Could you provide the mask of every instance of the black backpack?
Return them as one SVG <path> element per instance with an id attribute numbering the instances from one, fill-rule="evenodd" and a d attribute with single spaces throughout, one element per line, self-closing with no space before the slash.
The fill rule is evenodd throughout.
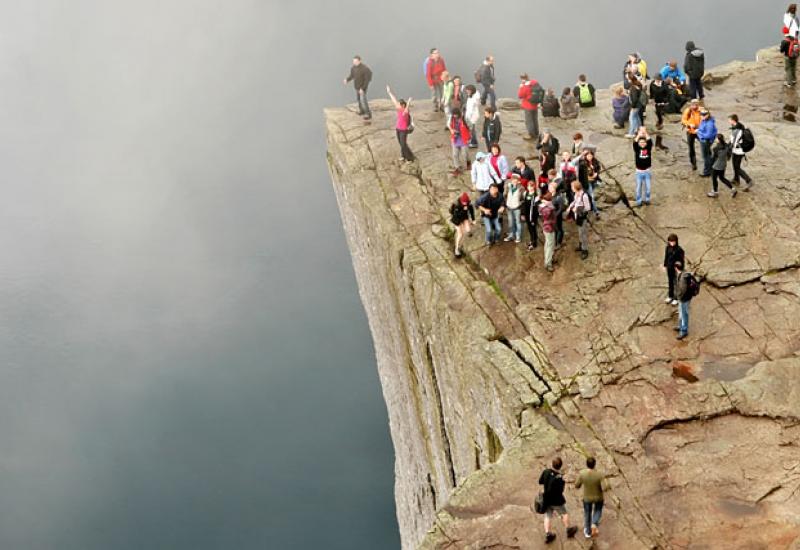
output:
<path id="1" fill-rule="evenodd" d="M 536 104 L 540 104 L 544 101 L 545 92 L 542 86 L 538 82 L 532 87 L 531 98 L 531 103 Z"/>
<path id="2" fill-rule="evenodd" d="M 755 140 L 753 134 L 749 128 L 744 128 L 742 131 L 740 146 L 745 153 L 749 152 L 753 150 L 755 146 Z"/>
<path id="3" fill-rule="evenodd" d="M 697 279 L 693 273 L 688 273 L 687 280 L 687 289 L 686 294 L 691 298 L 695 297 L 699 294 L 700 290 L 700 283 Z"/>

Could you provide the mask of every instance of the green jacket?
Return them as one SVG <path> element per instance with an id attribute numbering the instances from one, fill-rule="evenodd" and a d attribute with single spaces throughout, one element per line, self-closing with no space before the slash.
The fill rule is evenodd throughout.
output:
<path id="1" fill-rule="evenodd" d="M 583 469 L 580 473 L 576 480 L 575 487 L 579 488 L 583 487 L 583 502 L 594 503 L 603 502 L 603 486 L 604 476 L 595 469 Z"/>

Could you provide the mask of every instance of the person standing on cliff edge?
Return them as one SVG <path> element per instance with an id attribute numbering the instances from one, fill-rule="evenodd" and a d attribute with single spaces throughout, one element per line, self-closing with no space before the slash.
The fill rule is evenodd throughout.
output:
<path id="1" fill-rule="evenodd" d="M 401 150 L 401 161 L 409 162 L 413 162 L 415 158 L 407 143 L 408 136 L 413 130 L 413 120 L 410 112 L 411 98 L 407 101 L 402 99 L 398 100 L 391 91 L 390 87 L 387 85 L 386 90 L 396 110 L 397 115 L 396 124 L 396 134 Z"/>
<path id="2" fill-rule="evenodd" d="M 430 88 L 432 95 L 433 108 L 434 112 L 443 111 L 443 91 L 444 83 L 442 79 L 442 74 L 447 70 L 445 62 L 437 48 L 431 48 L 429 57 L 426 60 L 424 66 L 425 75 L 428 86 Z"/>
<path id="3" fill-rule="evenodd" d="M 704 93 L 702 81 L 704 74 L 705 59 L 703 50 L 697 47 L 693 41 L 688 41 L 685 46 L 686 54 L 684 64 L 684 70 L 689 82 L 689 98 L 703 100 L 704 98 Z"/>
<path id="4" fill-rule="evenodd" d="M 353 81 L 357 97 L 358 113 L 366 121 L 371 121 L 371 113 L 367 99 L 367 89 L 372 78 L 372 72 L 367 65 L 363 63 L 360 55 L 354 55 L 352 64 L 349 76 L 343 80 L 345 85 L 351 81 Z"/>

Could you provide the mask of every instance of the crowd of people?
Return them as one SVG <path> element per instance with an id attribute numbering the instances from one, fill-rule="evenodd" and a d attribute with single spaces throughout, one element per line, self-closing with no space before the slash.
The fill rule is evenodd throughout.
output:
<path id="1" fill-rule="evenodd" d="M 468 174 L 475 196 L 463 191 L 450 206 L 450 219 L 455 229 L 454 256 L 463 257 L 465 239 L 471 234 L 480 214 L 487 248 L 502 242 L 522 243 L 527 228 L 527 250 L 532 251 L 543 241 L 545 270 L 554 271 L 556 250 L 565 244 L 565 222 L 574 223 L 577 229 L 576 251 L 584 261 L 589 255 L 588 226 L 601 215 L 595 198 L 605 168 L 597 156 L 597 147 L 585 142 L 581 132 L 573 133 L 571 146 L 563 150 L 557 137 L 547 128 L 540 130 L 539 110 L 543 117 L 577 118 L 581 110 L 597 107 L 596 89 L 582 73 L 573 87 L 565 87 L 559 97 L 525 72 L 519 75 L 518 95 L 527 133 L 523 139 L 535 142 L 539 167 L 539 176 L 523 155 L 516 156 L 510 164 L 501 146 L 503 127 L 497 108 L 495 58 L 488 54 L 474 73 L 474 85 L 449 72 L 441 52 L 433 47 L 423 61 L 423 74 L 431 93 L 432 110 L 444 114 L 444 126 L 450 137 L 453 178 Z M 624 137 L 631 138 L 635 179 L 635 208 L 652 205 L 654 143 L 645 126 L 646 108 L 652 104 L 656 115 L 655 131 L 663 129 L 666 114 L 679 114 L 686 140 L 689 164 L 693 171 L 698 170 L 697 145 L 698 141 L 702 163 L 699 177 L 710 178 L 709 198 L 718 199 L 720 182 L 728 188 L 733 199 L 740 189 L 748 192 L 755 182 L 742 167 L 747 155 L 755 146 L 755 138 L 734 113 L 727 116 L 729 132 L 727 140 L 704 101 L 705 53 L 692 41 L 687 41 L 682 68 L 676 60 L 669 60 L 650 78 L 647 63 L 638 52 L 631 53 L 624 64 L 622 84 L 612 89 L 611 116 L 615 129 L 627 129 Z M 685 254 L 675 234 L 668 235 L 663 266 L 667 279 L 666 303 L 678 308 L 677 340 L 686 339 L 689 329 L 689 303 L 699 292 L 699 281 L 686 267 Z M 554 513 L 561 516 L 570 538 L 578 529 L 570 525 L 563 498 L 563 482 L 560 458 L 539 478 L 544 489 L 546 542 L 555 539 L 550 524 Z M 585 536 L 596 536 L 602 510 L 602 478 L 594 469 L 594 459 L 587 460 L 587 468 L 576 480 L 576 487 L 584 486 Z M 785 59 L 785 86 L 796 86 L 796 63 L 800 53 L 800 25 L 795 4 L 790 4 L 784 16 L 780 49 Z M 387 91 L 396 111 L 395 128 L 403 163 L 416 160 L 407 140 L 414 128 L 410 99 L 398 99 L 387 85 Z M 345 83 L 354 82 L 359 115 L 369 124 L 372 115 L 365 95 L 373 74 L 357 55 Z M 725 176 L 729 160 L 733 168 L 733 179 Z M 479 148 L 481 138 L 485 149 L 476 152 L 472 160 L 470 150 Z"/>

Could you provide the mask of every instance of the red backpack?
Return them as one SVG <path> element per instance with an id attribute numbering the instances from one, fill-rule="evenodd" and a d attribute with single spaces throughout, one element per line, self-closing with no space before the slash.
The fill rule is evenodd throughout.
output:
<path id="1" fill-rule="evenodd" d="M 786 39 L 788 43 L 787 52 L 787 57 L 794 59 L 800 57 L 800 41 L 796 38 L 790 37 Z"/>

